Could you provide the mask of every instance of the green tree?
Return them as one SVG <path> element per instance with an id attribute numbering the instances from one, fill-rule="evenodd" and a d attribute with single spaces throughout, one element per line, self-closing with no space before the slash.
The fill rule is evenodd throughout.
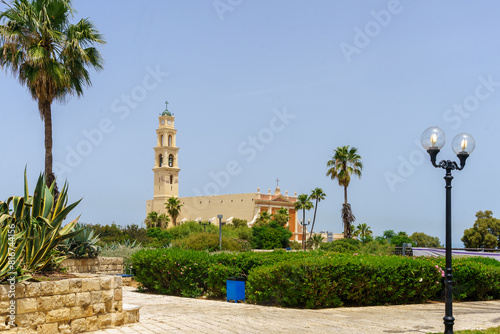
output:
<path id="1" fill-rule="evenodd" d="M 487 210 L 485 211 L 478 211 L 476 214 L 476 220 L 472 228 L 470 228 L 464 231 L 464 235 L 461 239 L 466 248 L 497 248 L 500 244 L 500 219 L 494 218 L 491 210 Z"/>
<path id="2" fill-rule="evenodd" d="M 357 237 L 359 236 L 359 240 L 363 243 L 367 242 L 372 240 L 373 238 L 371 237 L 373 233 L 370 227 L 365 223 L 362 223 L 357 225 L 355 231 L 354 229 L 353 235 Z"/>
<path id="3" fill-rule="evenodd" d="M 288 209 L 281 207 L 283 208 L 278 209 L 272 216 L 272 220 L 276 222 L 281 226 L 285 227 L 288 224 L 290 216 L 289 215 Z"/>
<path id="4" fill-rule="evenodd" d="M 259 216 L 253 226 L 256 227 L 265 226 L 269 224 L 271 222 L 272 218 L 268 211 L 264 211 L 260 213 Z"/>
<path id="5" fill-rule="evenodd" d="M 180 214 L 182 205 L 178 197 L 170 197 L 166 203 L 165 204 L 166 209 L 169 215 L 171 216 L 174 228 L 176 226 L 177 226 L 176 222 L 177 218 Z"/>
<path id="6" fill-rule="evenodd" d="M 311 235 L 307 241 L 307 244 L 308 248 L 313 249 L 318 249 L 321 245 L 323 242 L 324 237 L 320 234 L 314 234 L 312 237 Z"/>
<path id="7" fill-rule="evenodd" d="M 0 13 L 0 50 L 0 66 L 9 70 L 18 78 L 21 84 L 26 86 L 30 92 L 33 99 L 38 102 L 39 113 L 44 124 L 45 138 L 45 167 L 46 183 L 49 187 L 55 179 L 52 169 L 53 160 L 52 147 L 52 118 L 51 105 L 55 99 L 63 103 L 68 95 L 83 96 L 83 87 L 91 85 L 90 77 L 87 68 L 102 70 L 103 59 L 94 45 L 105 43 L 101 35 L 88 19 L 81 19 L 77 24 L 70 24 L 69 20 L 74 11 L 71 5 L 71 0 L 14 0 L 7 4 L 8 9 Z"/>
<path id="8" fill-rule="evenodd" d="M 312 237 L 314 228 L 317 210 L 318 204 L 320 201 L 325 199 L 326 195 L 321 188 L 314 188 L 316 189 L 312 190 L 310 197 L 311 200 L 315 200 L 314 211 L 313 221 L 310 233 L 310 238 Z"/>
<path id="9" fill-rule="evenodd" d="M 233 227 L 235 228 L 244 227 L 248 227 L 248 225 L 247 220 L 236 218 L 235 217 L 232 221 Z"/>
<path id="10" fill-rule="evenodd" d="M 414 246 L 415 246 L 414 242 L 412 240 L 407 234 L 406 232 L 400 231 L 398 234 L 391 238 L 390 243 L 396 247 L 402 247 L 403 245 L 403 243 L 408 243 L 413 245 Z"/>
<path id="11" fill-rule="evenodd" d="M 148 213 L 146 218 L 144 221 L 144 222 L 148 229 L 149 228 L 153 228 L 157 227 L 158 221 L 158 212 L 154 211 L 152 211 Z"/>
<path id="12" fill-rule="evenodd" d="M 295 210 L 299 211 L 300 210 L 304 211 L 303 212 L 303 218 L 302 222 L 305 224 L 305 211 L 313 208 L 313 204 L 310 200 L 310 196 L 306 194 L 301 194 L 297 197 L 297 201 L 295 203 Z M 306 250 L 306 246 L 305 233 L 303 236 L 302 242 L 302 246 L 304 250 Z M 303 225 L 303 229 L 306 229 L 306 227 L 307 226 Z"/>
<path id="13" fill-rule="evenodd" d="M 363 166 L 361 158 L 357 153 L 357 148 L 346 146 L 336 148 L 332 159 L 327 162 L 327 167 L 328 169 L 326 175 L 330 177 L 332 180 L 337 179 L 339 185 L 344 187 L 344 201 L 341 213 L 344 226 L 344 238 L 348 239 L 352 237 L 351 232 L 351 224 L 355 221 L 355 217 L 352 212 L 350 204 L 347 201 L 347 189 L 353 174 L 361 178 L 361 174 Z"/>
<path id="14" fill-rule="evenodd" d="M 253 237 L 251 242 L 253 248 L 258 249 L 269 249 L 284 248 L 288 247 L 290 238 L 293 234 L 288 229 L 281 226 L 276 222 L 272 221 L 268 224 L 263 226 L 252 227 Z"/>
<path id="15" fill-rule="evenodd" d="M 414 232 L 410 237 L 414 244 L 418 247 L 430 247 L 435 248 L 442 247 L 442 246 L 438 237 L 433 237 L 422 232 Z"/>

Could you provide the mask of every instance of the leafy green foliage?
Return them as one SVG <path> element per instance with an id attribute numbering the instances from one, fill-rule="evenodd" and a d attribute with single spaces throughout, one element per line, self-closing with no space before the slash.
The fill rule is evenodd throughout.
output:
<path id="1" fill-rule="evenodd" d="M 440 289 L 440 285 L 436 283 L 439 279 L 440 274 L 431 261 L 392 256 L 386 257 L 362 256 L 354 256 L 343 254 L 337 254 L 301 260 L 289 261 L 282 261 L 272 265 L 259 267 L 251 271 L 248 280 L 248 299 L 253 302 L 291 307 L 313 308 L 334 307 L 345 305 L 361 306 L 412 303 L 421 303 L 431 299 Z"/>
<path id="2" fill-rule="evenodd" d="M 30 277 L 23 273 L 31 273 L 48 269 L 58 266 L 67 257 L 57 250 L 57 246 L 65 240 L 75 236 L 81 231 L 72 231 L 79 218 L 74 220 L 62 228 L 62 224 L 67 215 L 73 210 L 80 201 L 67 205 L 68 197 L 68 188 L 66 183 L 56 201 L 54 189 L 54 182 L 50 188 L 46 186 L 45 176 L 40 175 L 36 184 L 33 197 L 29 195 L 27 179 L 25 170 L 24 183 L 24 197 L 12 196 L 5 202 L 0 201 L 0 226 L 2 230 L 1 238 L 5 241 L 6 227 L 10 229 L 14 226 L 16 237 L 14 250 L 16 258 L 14 268 L 7 265 L 9 258 L 4 252 L 8 252 L 8 248 L 2 243 L 0 258 L 0 281 L 5 278 L 7 271 L 17 271 L 23 275 L 17 281 Z"/>
<path id="3" fill-rule="evenodd" d="M 173 239 L 172 234 L 167 230 L 162 230 L 162 229 L 158 227 L 154 227 L 152 228 L 148 228 L 147 231 L 147 236 L 155 241 L 149 243 L 150 246 L 155 247 L 166 247 L 170 244 Z"/>
<path id="4" fill-rule="evenodd" d="M 350 254 L 356 253 L 360 251 L 360 247 L 361 243 L 359 240 L 355 239 L 340 239 L 332 242 L 327 243 L 323 243 L 319 246 L 321 250 L 330 251 L 341 253 L 345 253 Z"/>
<path id="5" fill-rule="evenodd" d="M 290 218 L 289 214 L 288 209 L 284 208 L 280 208 L 273 214 L 272 215 L 272 220 L 276 222 L 278 224 L 283 227 L 287 226 L 288 223 Z"/>
<path id="6" fill-rule="evenodd" d="M 410 237 L 415 247 L 428 247 L 437 248 L 442 247 L 438 237 L 433 237 L 424 233 L 420 232 L 414 232 Z"/>
<path id="7" fill-rule="evenodd" d="M 370 227 L 365 223 L 360 223 L 362 224 L 358 224 L 354 230 L 353 235 L 360 238 L 358 239 L 363 243 L 373 240 L 373 239 L 372 235 L 373 233 Z"/>
<path id="8" fill-rule="evenodd" d="M 147 290 L 173 295 L 197 297 L 203 295 L 220 298 L 224 296 L 226 278 L 236 276 L 247 277 L 247 300 L 261 304 L 270 304 L 293 307 L 317 308 L 349 305 L 353 306 L 416 303 L 439 299 L 444 290 L 443 279 L 441 275 L 444 259 L 342 254 L 321 251 L 301 252 L 276 251 L 261 253 L 248 252 L 240 253 L 210 253 L 203 251 L 172 249 L 151 249 L 139 251 L 132 255 L 132 260 L 136 278 Z M 481 258 L 462 258 L 454 261 L 455 299 L 460 300 L 487 300 L 493 298 L 500 298 L 500 265 L 490 265 L 490 260 Z M 369 243 L 360 246 L 366 247 Z"/>
<path id="9" fill-rule="evenodd" d="M 65 240 L 57 247 L 65 254 L 73 258 L 96 258 L 99 254 L 101 250 L 100 246 L 96 245 L 99 240 L 99 235 L 94 235 L 94 231 L 91 226 L 84 224 L 78 223 L 73 227 L 72 232 L 79 231 L 79 233 L 73 237 Z"/>
<path id="10" fill-rule="evenodd" d="M 200 232 L 198 233 L 194 233 L 185 238 L 181 239 L 173 240 L 172 247 L 195 250 L 218 251 L 219 249 L 219 235 L 214 233 L 204 232 Z M 225 237 L 227 236 L 222 236 L 222 250 L 237 251 L 242 250 L 242 247 L 236 240 Z"/>
<path id="11" fill-rule="evenodd" d="M 464 231 L 464 235 L 461 240 L 462 240 L 466 248 L 497 248 L 500 244 L 500 219 L 494 218 L 492 211 L 487 210 L 485 211 L 480 211 L 476 213 L 476 220 L 472 228 L 470 228 Z"/>
<path id="12" fill-rule="evenodd" d="M 500 262 L 496 260 L 478 257 L 464 257 L 462 258 L 454 258 L 452 266 L 453 268 L 453 296 L 454 300 L 466 301 L 500 299 Z M 445 258 L 439 258 L 433 261 L 444 271 L 445 265 Z M 445 299 L 442 291 L 441 293 L 441 299 Z"/>
<path id="13" fill-rule="evenodd" d="M 248 227 L 248 225 L 247 220 L 236 218 L 235 217 L 232 221 L 232 224 L 234 228 L 244 227 Z"/>
<path id="14" fill-rule="evenodd" d="M 293 233 L 272 220 L 267 226 L 255 227 L 252 228 L 253 232 L 252 247 L 258 249 L 267 249 L 286 248 L 289 244 L 289 240 Z"/>

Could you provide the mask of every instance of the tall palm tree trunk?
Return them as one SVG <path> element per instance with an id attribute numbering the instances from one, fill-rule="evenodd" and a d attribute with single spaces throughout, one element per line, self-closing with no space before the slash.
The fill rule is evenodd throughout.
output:
<path id="1" fill-rule="evenodd" d="M 40 112 L 42 116 L 44 124 L 45 146 L 45 169 L 46 183 L 49 188 L 54 181 L 55 181 L 55 177 L 52 170 L 53 162 L 52 145 L 53 147 L 52 136 L 52 126 L 51 107 L 51 103 L 47 101 L 44 102 L 39 102 L 39 106 Z"/>
<path id="2" fill-rule="evenodd" d="M 305 237 L 306 236 L 305 232 L 304 228 L 305 230 L 305 207 L 303 210 L 303 218 L 302 223 L 303 221 L 302 227 L 303 231 L 302 236 L 302 247 L 305 252 L 306 248 Z"/>
<path id="3" fill-rule="evenodd" d="M 312 236 L 315 222 L 317 207 L 318 203 L 318 199 L 316 197 L 315 207 L 313 219 L 313 222 L 310 233 L 310 239 Z"/>

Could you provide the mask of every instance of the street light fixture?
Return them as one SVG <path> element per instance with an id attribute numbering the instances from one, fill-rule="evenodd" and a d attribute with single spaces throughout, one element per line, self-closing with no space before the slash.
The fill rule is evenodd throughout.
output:
<path id="1" fill-rule="evenodd" d="M 300 221 L 300 225 L 303 226 L 303 250 L 305 251 L 307 248 L 306 241 L 307 227 L 310 223 L 310 219 L 309 218 L 307 223 L 304 223 L 302 219 Z"/>
<path id="2" fill-rule="evenodd" d="M 444 132 L 438 127 L 430 127 L 423 132 L 421 139 L 422 146 L 426 149 L 429 154 L 432 165 L 437 168 L 442 168 L 446 170 L 446 174 L 444 178 L 446 182 L 446 243 L 445 247 L 446 251 L 445 286 L 445 317 L 443 318 L 445 327 L 445 334 L 453 334 L 453 327 L 455 318 L 453 317 L 452 308 L 453 297 L 452 296 L 452 267 L 451 244 L 452 240 L 451 235 L 451 182 L 453 178 L 451 170 L 462 170 L 465 166 L 466 160 L 475 148 L 475 140 L 470 134 L 462 133 L 456 136 L 452 141 L 452 148 L 460 162 L 460 167 L 455 161 L 445 160 L 436 163 L 436 159 L 437 155 L 446 142 L 446 138 Z"/>
<path id="3" fill-rule="evenodd" d="M 203 226 L 204 230 L 205 233 L 206 231 L 206 226 L 210 224 L 210 221 L 206 222 L 202 222 L 201 218 L 200 220 L 199 218 L 198 223 Z"/>

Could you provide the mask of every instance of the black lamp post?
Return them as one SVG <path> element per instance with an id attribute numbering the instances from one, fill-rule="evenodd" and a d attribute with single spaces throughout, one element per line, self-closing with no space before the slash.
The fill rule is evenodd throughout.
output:
<path id="1" fill-rule="evenodd" d="M 203 226 L 204 230 L 205 233 L 206 231 L 206 226 L 210 224 L 210 221 L 206 222 L 202 222 L 201 218 L 199 221 L 198 219 L 198 223 Z"/>
<path id="2" fill-rule="evenodd" d="M 307 223 L 305 223 L 301 218 L 300 223 L 300 225 L 303 226 L 303 250 L 305 251 L 307 248 L 306 238 L 307 232 L 307 227 L 310 223 L 310 219 L 309 218 Z"/>
<path id="3" fill-rule="evenodd" d="M 219 248 L 221 251 L 222 247 L 222 223 L 221 219 L 223 218 L 223 215 L 219 214 L 220 215 L 217 215 L 218 220 L 219 218 Z"/>
<path id="4" fill-rule="evenodd" d="M 439 127 L 430 127 L 423 132 L 421 139 L 422 144 L 429 154 L 432 165 L 437 168 L 442 168 L 446 170 L 445 178 L 446 186 L 446 242 L 445 246 L 446 252 L 445 285 L 445 317 L 443 318 L 445 327 L 445 334 L 453 334 L 454 317 L 452 311 L 452 303 L 453 299 L 452 294 L 452 262 L 451 245 L 452 241 L 451 234 L 451 182 L 453 178 L 451 170 L 462 170 L 465 166 L 466 160 L 473 151 L 475 147 L 475 141 L 473 137 L 466 133 L 462 133 L 456 136 L 452 142 L 452 150 L 456 153 L 461 165 L 458 165 L 456 161 L 443 160 L 436 164 L 436 159 L 437 155 L 446 142 L 446 138 L 444 133 Z"/>

